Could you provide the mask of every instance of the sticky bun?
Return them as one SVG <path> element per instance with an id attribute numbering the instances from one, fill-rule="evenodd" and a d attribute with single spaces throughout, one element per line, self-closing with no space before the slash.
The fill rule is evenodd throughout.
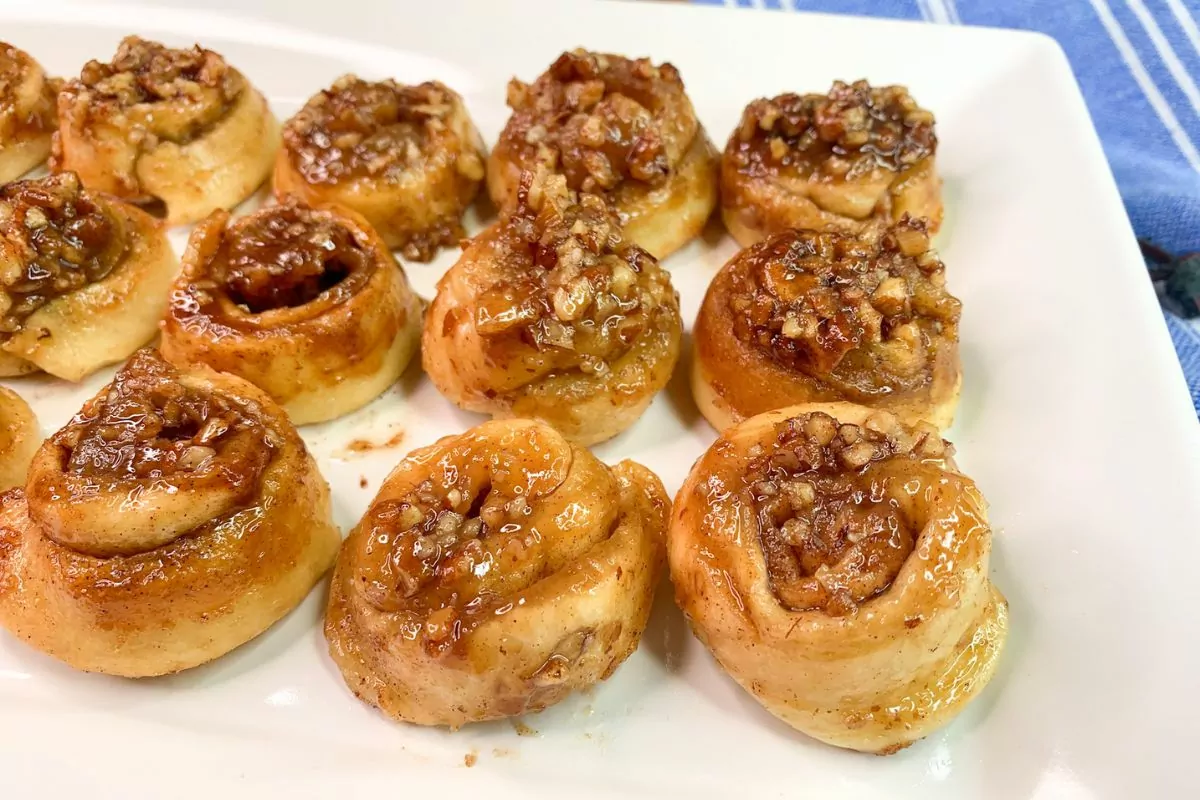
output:
<path id="1" fill-rule="evenodd" d="M 991 537 L 985 502 L 975 484 L 956 469 L 950 445 L 928 424 L 909 427 L 889 413 L 846 403 L 801 405 L 762 414 L 728 429 L 693 468 L 675 502 L 668 538 L 668 556 L 677 599 L 696 633 L 727 672 L 773 714 L 805 734 L 840 747 L 883 754 L 894 752 L 944 726 L 981 692 L 994 673 L 1008 630 L 1007 603 L 988 578 Z"/>
<path id="2" fill-rule="evenodd" d="M 0 493 L 24 484 L 28 467 L 41 441 L 37 419 L 28 405 L 19 395 L 4 387 L 0 387 Z"/>
<path id="3" fill-rule="evenodd" d="M 202 369 L 179 372 L 150 350 L 142 350 L 35 455 L 25 487 L 6 492 L 0 503 L 0 625 L 30 645 L 78 669 L 128 677 L 154 676 L 179 671 L 210 661 L 251 640 L 295 607 L 333 562 L 341 538 L 331 519 L 329 489 L 285 414 L 268 396 L 239 378 Z"/>
<path id="4" fill-rule="evenodd" d="M 651 61 L 577 50 L 562 54 L 547 71 L 529 85 L 514 79 L 508 87 L 508 104 L 514 111 L 488 161 L 488 187 L 496 206 L 511 209 L 516 202 L 522 172 L 545 169 L 565 175 L 570 189 L 600 196 L 612 205 L 629 239 L 661 260 L 699 234 L 717 203 L 719 157 L 695 113 L 678 72 L 671 64 L 655 66 Z"/>
<path id="5" fill-rule="evenodd" d="M 493 421 L 413 452 L 396 467 L 342 548 L 335 571 L 325 626 L 331 654 L 353 693 L 395 720 L 455 728 L 465 723 L 539 711 L 606 678 L 635 650 L 647 622 L 663 559 L 663 538 L 670 502 L 657 476 L 628 460 L 611 468 L 543 423 L 526 420 Z"/>
<path id="6" fill-rule="evenodd" d="M 894 412 L 909 424 L 924 419 L 943 429 L 952 422 L 961 383 L 957 330 L 962 304 L 946 290 L 944 266 L 931 248 L 925 223 L 904 218 L 897 225 L 858 236 L 800 229 L 777 234 L 741 252 L 722 268 L 707 290 L 694 330 L 693 394 L 701 411 L 718 430 L 762 412 L 804 402 L 846 400 Z"/>
<path id="7" fill-rule="evenodd" d="M 15 180 L 47 160 L 51 147 L 51 140 L 56 124 L 56 96 L 60 81 L 48 78 L 40 65 L 27 52 L 0 41 L 0 185 Z"/>

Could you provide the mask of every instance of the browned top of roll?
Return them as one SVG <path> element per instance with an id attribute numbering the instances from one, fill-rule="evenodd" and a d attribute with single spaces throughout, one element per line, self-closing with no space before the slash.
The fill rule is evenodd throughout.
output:
<path id="1" fill-rule="evenodd" d="M 85 191 L 74 173 L 63 173 L 41 179 L 13 182 L 0 188 L 0 339 L 19 330 L 25 319 L 53 299 L 104 279 L 124 258 L 129 245 L 122 223 L 110 210 L 106 201 Z"/>

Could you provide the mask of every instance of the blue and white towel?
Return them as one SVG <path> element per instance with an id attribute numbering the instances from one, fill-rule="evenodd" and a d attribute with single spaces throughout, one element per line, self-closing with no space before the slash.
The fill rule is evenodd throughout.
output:
<path id="1" fill-rule="evenodd" d="M 1064 48 L 1080 84 L 1138 237 L 1176 256 L 1200 251 L 1200 0 L 692 0 L 707 4 L 778 10 L 817 11 L 1035 30 L 1052 35 Z M 1197 410 L 1200 415 L 1200 324 L 1184 320 L 1169 311 L 1165 315 Z"/>

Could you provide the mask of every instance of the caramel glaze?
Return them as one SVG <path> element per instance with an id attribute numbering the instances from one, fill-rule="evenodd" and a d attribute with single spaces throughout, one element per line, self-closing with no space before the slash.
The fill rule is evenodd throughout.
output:
<path id="1" fill-rule="evenodd" d="M 104 279 L 123 261 L 129 249 L 123 216 L 112 213 L 106 200 L 83 189 L 75 173 L 65 173 L 41 179 L 15 182 L 0 187 L 0 341 L 21 329 L 24 321 L 37 310 L 57 298 Z"/>
<path id="2" fill-rule="evenodd" d="M 722 203 L 726 219 L 739 242 L 746 246 L 761 237 L 793 227 L 810 227 L 855 232 L 870 220 L 895 221 L 905 212 L 929 218 L 929 227 L 935 232 L 941 221 L 940 183 L 933 171 L 937 145 L 933 114 L 919 107 L 903 86 L 871 87 L 864 80 L 849 84 L 836 81 L 828 94 L 786 94 L 749 103 L 727 145 L 722 160 Z"/>
<path id="3" fill-rule="evenodd" d="M 905 217 L 898 224 L 860 235 L 798 230 L 779 233 L 739 253 L 717 274 L 706 295 L 695 327 L 698 380 L 707 381 L 718 402 L 728 403 L 736 420 L 773 408 L 810 400 L 846 400 L 892 408 L 911 420 L 925 418 L 940 425 L 949 423 L 959 379 L 958 330 L 962 304 L 946 290 L 944 266 L 930 246 L 926 222 Z"/>
<path id="4" fill-rule="evenodd" d="M 57 123 L 55 103 L 55 97 L 62 81 L 45 79 L 40 67 L 27 53 L 7 43 L 0 42 L 0 151 L 7 145 L 52 133 Z M 41 84 L 35 91 L 35 99 L 31 103 L 28 94 L 28 84 L 31 80 Z"/>
<path id="5" fill-rule="evenodd" d="M 636 646 L 646 622 L 662 556 L 661 533 L 668 501 L 660 482 L 645 469 L 627 461 L 610 469 L 545 425 L 525 420 L 493 421 L 410 454 L 386 480 L 361 522 L 345 543 L 335 574 L 326 625 L 331 651 L 355 693 L 396 718 L 418 723 L 452 725 L 539 710 L 612 673 Z"/>

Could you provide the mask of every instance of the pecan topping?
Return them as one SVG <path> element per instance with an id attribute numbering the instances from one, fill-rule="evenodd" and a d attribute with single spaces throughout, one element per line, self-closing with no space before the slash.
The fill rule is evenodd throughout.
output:
<path id="1" fill-rule="evenodd" d="M 235 219 L 225 231 L 221 247 L 211 258 L 208 273 L 216 288 L 225 292 L 232 301 L 254 314 L 280 308 L 302 306 L 333 290 L 341 297 L 350 297 L 369 278 L 372 261 L 371 256 L 357 240 L 354 233 L 331 214 L 290 202 L 268 207 L 254 214 Z"/>
<path id="2" fill-rule="evenodd" d="M 292 162 L 308 182 L 332 184 L 359 177 L 395 179 L 434 156 L 428 151 L 433 138 L 445 135 L 451 127 L 451 116 L 457 111 L 457 98 L 451 90 L 436 81 L 409 86 L 390 80 L 370 82 L 351 75 L 338 78 L 331 88 L 317 93 L 284 127 L 283 137 Z M 484 170 L 482 160 L 472 151 L 458 156 L 460 172 L 472 180 L 482 180 Z"/>
<path id="3" fill-rule="evenodd" d="M 63 90 L 72 101 L 74 123 L 80 124 L 89 119 L 103 121 L 122 117 L 136 127 L 132 134 L 147 149 L 163 139 L 182 144 L 197 137 L 222 118 L 228 108 L 246 88 L 245 78 L 230 68 L 219 54 L 196 46 L 189 49 L 173 49 L 131 35 L 123 39 L 112 62 L 89 61 L 83 68 L 79 78 L 68 83 Z"/>
<path id="4" fill-rule="evenodd" d="M 918 531 L 889 493 L 889 481 L 906 480 L 909 474 L 894 469 L 897 464 L 950 458 L 952 449 L 930 425 L 905 428 L 892 414 L 877 412 L 860 425 L 840 423 L 828 414 L 814 411 L 779 423 L 769 451 L 752 460 L 744 483 L 757 518 L 759 535 L 774 592 L 783 604 L 795 611 L 821 609 L 834 616 L 847 615 L 889 586 L 912 551 Z"/>
<path id="5" fill-rule="evenodd" d="M 106 394 L 90 401 L 69 424 L 53 436 L 53 442 L 68 451 L 63 471 L 87 478 L 121 483 L 131 481 L 151 481 L 185 476 L 220 481 L 253 490 L 255 480 L 270 460 L 275 444 L 264 425 L 226 398 L 183 385 L 177 370 L 152 351 L 142 349 L 116 375 Z"/>
<path id="6" fill-rule="evenodd" d="M 919 107 L 903 86 L 872 88 L 864 80 L 849 84 L 837 81 L 827 95 L 811 94 L 804 95 L 788 94 L 752 102 L 744 112 L 736 136 L 735 158 L 742 169 L 793 171 L 803 176 L 818 174 L 829 178 L 852 180 L 877 168 L 899 171 L 935 153 L 937 142 L 933 114 Z"/>
<path id="7" fill-rule="evenodd" d="M 74 172 L 39 179 L 14 182 L 0 188 L 0 340 L 19 331 L 27 318 L 50 301 L 104 279 L 124 259 L 127 243 L 121 223 L 105 203 L 84 190 Z"/>
<path id="8" fill-rule="evenodd" d="M 666 329 L 678 301 L 667 275 L 647 252 L 623 239 L 620 227 L 611 210 L 599 196 L 571 192 L 562 175 L 552 175 L 539 182 L 527 174 L 520 187 L 516 212 L 503 223 L 508 245 L 520 264 L 481 295 L 476 314 L 476 328 L 486 336 L 516 335 L 576 366 L 590 374 L 604 373 L 612 360 L 625 353 L 644 331 Z"/>
<path id="9" fill-rule="evenodd" d="M 514 113 L 502 136 L 508 145 L 524 151 L 536 161 L 564 173 L 571 189 L 587 192 L 602 192 L 615 189 L 622 181 L 631 180 L 654 186 L 665 182 L 676 159 L 695 133 L 697 125 L 677 70 L 669 64 L 655 66 L 647 59 L 630 59 L 578 50 L 562 54 L 547 71 L 532 84 L 511 80 L 507 100 Z"/>
<path id="10" fill-rule="evenodd" d="M 735 318 L 735 336 L 753 343 L 782 364 L 822 378 L 862 387 L 877 386 L 905 389 L 920 385 L 928 376 L 931 357 L 941 342 L 954 342 L 962 305 L 945 288 L 944 266 L 930 247 L 925 221 L 905 217 L 894 226 L 858 237 L 845 234 L 799 230 L 783 232 L 745 251 L 734 264 L 730 302 Z"/>

